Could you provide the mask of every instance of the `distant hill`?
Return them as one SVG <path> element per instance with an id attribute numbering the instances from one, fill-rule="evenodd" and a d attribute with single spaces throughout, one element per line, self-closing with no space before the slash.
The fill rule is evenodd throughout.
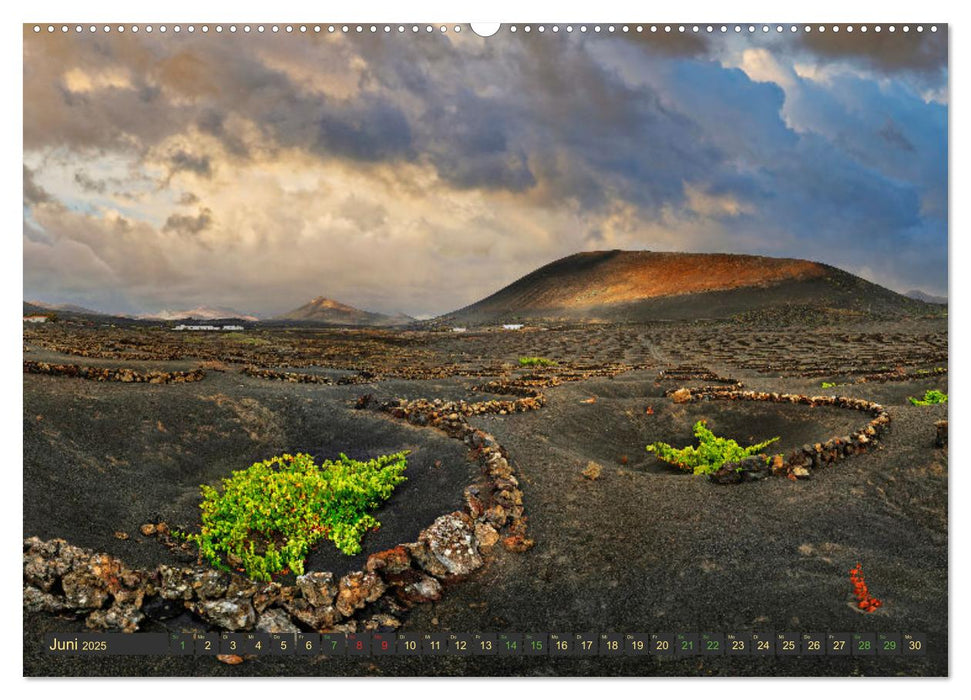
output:
<path id="1" fill-rule="evenodd" d="M 948 301 L 947 297 L 932 295 L 922 291 L 922 290 L 913 289 L 905 293 L 907 297 L 928 303 L 936 304 L 947 305 Z"/>
<path id="2" fill-rule="evenodd" d="M 390 315 L 362 310 L 325 297 L 320 296 L 313 299 L 306 304 L 274 318 L 281 320 L 311 322 L 331 325 L 354 326 L 384 327 L 408 324 L 416 320 L 404 314 Z"/>
<path id="3" fill-rule="evenodd" d="M 182 310 L 163 310 L 153 314 L 140 315 L 139 319 L 169 321 L 194 319 L 195 320 L 208 320 L 235 319 L 253 322 L 259 320 L 257 317 L 244 314 L 227 307 L 198 306 L 192 309 Z"/>
<path id="4" fill-rule="evenodd" d="M 23 311 L 24 315 L 35 314 L 41 314 L 51 312 L 74 314 L 88 316 L 105 316 L 110 315 L 102 312 L 71 304 L 54 304 L 33 300 L 23 302 Z"/>
<path id="5" fill-rule="evenodd" d="M 557 260 L 534 271 L 479 302 L 442 316 L 440 320 L 455 323 L 490 323 L 509 321 L 560 319 L 618 321 L 681 320 L 729 317 L 776 308 L 795 308 L 895 316 L 935 312 L 936 307 L 906 297 L 831 266 L 799 259 L 727 254 L 666 253 L 616 250 L 579 253 Z"/>

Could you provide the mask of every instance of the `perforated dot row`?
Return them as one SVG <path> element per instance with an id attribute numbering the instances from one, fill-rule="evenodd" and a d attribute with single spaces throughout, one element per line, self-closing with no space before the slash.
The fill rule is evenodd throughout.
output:
<path id="1" fill-rule="evenodd" d="M 836 33 L 843 31 L 849 33 L 856 31 L 864 33 L 871 31 L 878 33 L 884 31 L 892 33 L 899 31 L 906 33 L 912 31 L 921 32 L 928 31 L 937 32 L 939 28 L 935 25 L 779 25 L 667 25 L 510 25 L 507 30 L 514 33 L 518 31 L 529 33 L 533 31 L 543 33 L 548 30 L 555 33 L 561 31 L 586 33 L 590 32 L 599 33 L 631 33 L 730 33 L 755 32 L 770 33 L 825 32 L 830 31 Z"/>
<path id="2" fill-rule="evenodd" d="M 462 25 L 346 25 L 194 25 L 79 25 L 33 25 L 34 33 L 76 32 L 131 33 L 156 31 L 160 33 L 238 33 L 322 33 L 369 34 L 384 33 L 461 33 Z M 508 32 L 541 33 L 577 32 L 584 33 L 730 33 L 764 33 L 855 32 L 911 32 L 938 31 L 937 25 L 779 25 L 530 25 L 504 26 Z"/>
<path id="3" fill-rule="evenodd" d="M 120 33 L 128 32 L 135 33 L 142 31 L 148 33 L 155 31 L 162 33 L 210 33 L 238 33 L 323 33 L 403 33 L 407 32 L 416 33 L 450 32 L 459 33 L 463 30 L 460 25 L 292 25 L 143 25 L 79 25 L 34 25 L 32 30 L 36 33 L 44 32 L 53 33 L 58 31 L 65 33 L 73 31 L 77 33 L 87 32 Z"/>

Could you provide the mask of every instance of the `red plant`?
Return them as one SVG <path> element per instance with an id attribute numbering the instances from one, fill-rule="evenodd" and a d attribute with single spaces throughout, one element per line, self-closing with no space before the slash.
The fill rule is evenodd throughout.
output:
<path id="1" fill-rule="evenodd" d="M 850 577 L 850 581 L 853 587 L 854 596 L 856 597 L 858 607 L 865 612 L 873 612 L 882 605 L 881 601 L 871 596 L 863 576 L 862 569 L 862 565 L 858 562 L 855 567 L 849 571 Z"/>

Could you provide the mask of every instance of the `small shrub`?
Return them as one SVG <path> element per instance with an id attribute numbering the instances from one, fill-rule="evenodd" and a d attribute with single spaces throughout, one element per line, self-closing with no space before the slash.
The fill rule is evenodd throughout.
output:
<path id="1" fill-rule="evenodd" d="M 405 480 L 406 451 L 363 462 L 353 460 L 342 454 L 335 461 L 324 461 L 318 466 L 308 454 L 284 455 L 259 462 L 222 480 L 222 492 L 210 486 L 202 486 L 202 524 L 200 533 L 181 535 L 199 547 L 200 555 L 219 568 L 230 570 L 226 562 L 244 571 L 253 580 L 270 580 L 271 575 L 289 570 L 301 575 L 304 570 L 304 560 L 310 548 L 321 539 L 331 539 L 341 552 L 350 555 L 360 552 L 362 539 L 367 530 L 381 525 L 369 512 L 390 496 L 397 485 Z"/>
<path id="2" fill-rule="evenodd" d="M 927 390 L 924 395 L 923 399 L 919 399 L 914 397 L 908 397 L 909 402 L 916 406 L 924 406 L 942 404 L 948 402 L 948 395 L 938 390 Z"/>
<path id="3" fill-rule="evenodd" d="M 548 358 L 538 357 L 530 357 L 520 357 L 518 361 L 519 365 L 525 367 L 532 367 L 536 366 L 543 367 L 556 366 L 557 362 Z"/>
<path id="4" fill-rule="evenodd" d="M 753 455 L 781 438 L 777 437 L 748 447 L 742 447 L 734 440 L 716 436 L 706 426 L 704 420 L 700 420 L 694 426 L 693 432 L 700 442 L 697 447 L 689 446 L 679 450 L 666 443 L 658 442 L 646 447 L 647 451 L 655 454 L 659 460 L 668 462 L 682 469 L 691 471 L 695 474 L 707 474 L 715 471 L 727 462 L 734 462 Z"/>
<path id="5" fill-rule="evenodd" d="M 838 385 L 837 383 L 833 382 L 825 382 L 825 381 L 821 383 L 821 388 L 825 389 L 837 387 Z"/>

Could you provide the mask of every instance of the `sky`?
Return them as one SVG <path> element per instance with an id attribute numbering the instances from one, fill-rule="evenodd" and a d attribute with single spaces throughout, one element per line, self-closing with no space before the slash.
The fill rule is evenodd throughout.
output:
<path id="1" fill-rule="evenodd" d="M 489 39 L 462 32 L 318 33 L 151 33 L 141 32 L 24 32 L 24 298 L 128 314 L 216 305 L 263 317 L 285 312 L 321 295 L 370 310 L 430 317 L 472 303 L 552 260 L 581 251 L 612 249 L 747 253 L 810 259 L 834 265 L 898 291 L 948 292 L 948 84 L 946 28 L 934 32 L 747 32 L 593 32 L 510 32 L 508 25 Z"/>

